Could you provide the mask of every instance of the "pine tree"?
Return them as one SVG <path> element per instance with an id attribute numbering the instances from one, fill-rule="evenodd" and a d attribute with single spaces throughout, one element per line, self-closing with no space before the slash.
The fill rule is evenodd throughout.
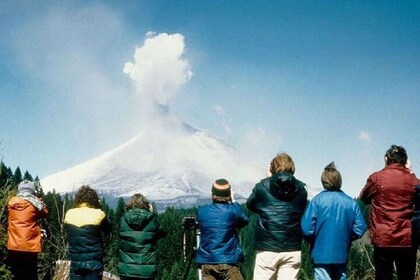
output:
<path id="1" fill-rule="evenodd" d="M 34 181 L 32 175 L 27 171 L 25 171 L 23 178 L 23 180 L 27 180 L 32 182 Z"/>
<path id="2" fill-rule="evenodd" d="M 13 175 L 13 183 L 16 187 L 20 182 L 22 182 L 23 178 L 22 180 L 22 174 L 19 166 L 18 166 L 15 171 Z"/>

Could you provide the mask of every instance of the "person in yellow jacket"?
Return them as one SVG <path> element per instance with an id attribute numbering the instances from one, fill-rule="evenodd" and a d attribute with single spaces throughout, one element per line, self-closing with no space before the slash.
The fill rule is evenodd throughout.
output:
<path id="1" fill-rule="evenodd" d="M 44 218 L 48 215 L 48 210 L 46 206 L 39 198 L 35 196 L 35 186 L 32 181 L 25 180 L 18 185 L 18 190 L 17 195 L 11 198 L 8 202 L 8 237 L 7 244 L 8 254 L 7 261 L 10 269 L 13 276 L 13 280 L 38 280 L 37 271 L 37 261 L 38 255 L 41 251 L 41 234 L 40 219 Z"/>

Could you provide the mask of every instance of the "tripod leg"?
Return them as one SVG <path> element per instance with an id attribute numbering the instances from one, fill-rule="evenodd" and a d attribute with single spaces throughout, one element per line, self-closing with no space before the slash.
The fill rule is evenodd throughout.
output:
<path id="1" fill-rule="evenodd" d="M 195 254 L 193 253 L 196 251 L 192 251 L 190 254 L 190 257 L 189 255 L 187 266 L 182 279 L 185 280 L 188 278 L 188 273 L 193 259 Z"/>

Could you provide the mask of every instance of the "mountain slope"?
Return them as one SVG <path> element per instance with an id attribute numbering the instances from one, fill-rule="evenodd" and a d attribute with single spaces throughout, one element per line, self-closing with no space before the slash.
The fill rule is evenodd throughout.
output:
<path id="1" fill-rule="evenodd" d="M 157 133 L 152 130 L 144 131 L 123 145 L 102 155 L 66 170 L 46 177 L 41 180 L 45 192 L 53 189 L 60 193 L 72 192 L 85 183 L 97 189 L 103 195 L 109 197 L 129 196 L 139 192 L 152 200 L 171 200 L 182 199 L 186 197 L 209 198 L 212 182 L 218 178 L 225 178 L 230 181 L 236 194 L 247 198 L 255 183 L 264 175 L 264 170 L 248 159 L 242 156 L 235 150 L 210 134 L 183 124 L 179 126 L 174 126 L 166 129 L 165 133 Z"/>

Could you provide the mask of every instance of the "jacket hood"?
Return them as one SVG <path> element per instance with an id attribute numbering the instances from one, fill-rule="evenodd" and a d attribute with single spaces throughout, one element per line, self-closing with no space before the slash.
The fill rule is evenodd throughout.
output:
<path id="1" fill-rule="evenodd" d="M 290 173 L 284 172 L 280 172 L 272 175 L 269 179 L 269 184 L 268 189 L 271 194 L 277 198 L 288 201 L 296 197 L 298 190 L 295 177 Z"/>
<path id="2" fill-rule="evenodd" d="M 129 210 L 125 213 L 124 218 L 127 223 L 132 229 L 137 230 L 141 230 L 145 228 L 152 220 L 154 215 L 153 213 L 144 209 L 134 208 Z"/>

